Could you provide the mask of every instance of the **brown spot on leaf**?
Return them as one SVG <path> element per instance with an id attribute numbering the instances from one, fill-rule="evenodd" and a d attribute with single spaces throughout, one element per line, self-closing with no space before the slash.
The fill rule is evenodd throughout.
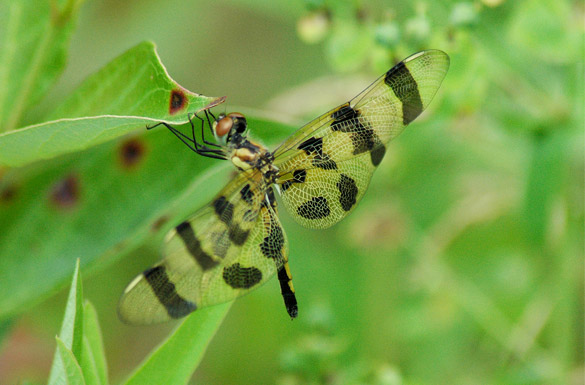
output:
<path id="1" fill-rule="evenodd" d="M 162 226 L 168 222 L 169 218 L 165 215 L 164 215 L 160 217 L 152 224 L 151 229 L 151 231 L 154 233 L 158 232 Z"/>
<path id="2" fill-rule="evenodd" d="M 17 188 L 13 185 L 5 185 L 7 186 L 0 187 L 0 203 L 10 203 L 15 197 L 17 193 Z"/>
<path id="3" fill-rule="evenodd" d="M 128 241 L 126 240 L 122 240 L 113 246 L 112 251 L 113 254 L 121 253 L 126 249 L 128 248 Z"/>
<path id="4" fill-rule="evenodd" d="M 59 208 L 63 209 L 67 209 L 71 208 L 79 201 L 80 191 L 79 180 L 76 175 L 71 174 L 59 181 L 52 187 L 50 194 L 50 198 L 53 204 Z"/>
<path id="5" fill-rule="evenodd" d="M 143 142 L 135 138 L 133 138 L 123 142 L 119 150 L 119 155 L 120 161 L 123 167 L 128 169 L 136 167 L 143 159 L 146 152 L 146 148 Z"/>
<path id="6" fill-rule="evenodd" d="M 171 115 L 175 114 L 181 110 L 185 107 L 187 103 L 187 99 L 185 94 L 183 90 L 179 89 L 175 89 L 171 91 L 170 97 L 169 108 L 169 112 Z"/>

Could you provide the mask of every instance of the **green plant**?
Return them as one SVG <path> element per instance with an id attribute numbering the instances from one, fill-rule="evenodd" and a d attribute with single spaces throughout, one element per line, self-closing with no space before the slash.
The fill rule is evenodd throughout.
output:
<path id="1" fill-rule="evenodd" d="M 96 310 L 90 302 L 83 299 L 83 292 L 78 259 L 73 277 L 61 330 L 56 339 L 57 346 L 48 383 L 49 385 L 64 384 L 108 385 L 107 366 Z M 124 384 L 163 384 L 186 383 L 199 363 L 208 344 L 231 305 L 227 304 L 203 310 L 198 317 L 191 317 L 185 322 L 139 366 Z"/>
<path id="2" fill-rule="evenodd" d="M 194 375 L 196 383 L 500 383 L 550 384 L 577 383 L 582 376 L 583 306 L 583 7 L 580 1 L 509 0 L 396 2 L 392 3 L 308 1 L 304 10 L 283 2 L 256 0 L 244 4 L 228 0 L 221 2 L 195 2 L 179 14 L 157 2 L 133 2 L 83 9 L 108 21 L 113 18 L 129 30 L 143 25 L 142 37 L 156 30 L 171 31 L 156 38 L 174 75 L 193 72 L 198 91 L 211 74 L 222 93 L 249 106 L 285 89 L 271 104 L 271 111 L 294 111 L 307 119 L 337 104 L 321 94 L 334 80 L 314 81 L 321 74 L 371 72 L 361 86 L 400 59 L 422 48 L 440 48 L 451 55 L 451 70 L 428 114 L 393 142 L 357 212 L 330 231 L 316 232 L 298 227 L 280 210 L 291 246 L 291 265 L 301 306 L 299 319 L 290 323 L 281 308 L 275 281 L 235 303 Z M 133 372 L 135 381 L 152 366 L 167 367 L 161 360 L 186 349 L 198 355 L 224 317 L 226 306 L 195 314 L 176 330 L 183 343 L 167 343 L 136 370 L 134 361 L 158 341 L 164 329 L 125 329 L 115 318 L 115 301 L 128 280 L 156 260 L 164 232 L 209 200 L 228 178 L 228 167 L 193 155 L 165 130 L 145 131 L 144 126 L 161 119 L 178 125 L 187 121 L 187 115 L 218 99 L 186 93 L 190 105 L 179 113 L 169 114 L 170 92 L 181 88 L 168 77 L 151 43 L 138 43 L 107 23 L 76 26 L 80 1 L 0 1 L 0 14 L 7 15 L 0 27 L 0 331 L 4 342 L 0 360 L 9 363 L 19 332 L 48 328 L 52 336 L 65 299 L 63 292 L 78 257 L 89 296 L 98 309 L 113 383 Z M 76 28 L 80 34 L 109 36 L 113 52 L 133 48 L 100 70 L 47 113 L 36 106 L 46 94 L 64 68 L 70 38 Z M 274 145 L 295 129 L 245 107 L 254 136 Z M 62 333 L 57 353 L 68 362 L 84 365 L 73 327 Z M 12 383 L 24 377 L 11 366 L 0 372 L 0 382 Z M 320 45 L 304 49 L 291 32 L 298 21 L 301 36 Z M 199 359 L 192 358 L 177 382 L 185 383 Z M 105 371 L 80 372 L 103 383 Z M 306 82 L 302 97 L 289 87 Z M 155 375 L 169 377 L 174 370 L 162 368 Z M 43 338 L 24 346 L 42 348 Z M 46 373 L 28 375 L 39 383 Z M 184 67 L 171 61 L 175 51 Z M 329 68 L 319 61 L 325 51 Z M 175 36 L 189 36 L 194 46 Z"/>

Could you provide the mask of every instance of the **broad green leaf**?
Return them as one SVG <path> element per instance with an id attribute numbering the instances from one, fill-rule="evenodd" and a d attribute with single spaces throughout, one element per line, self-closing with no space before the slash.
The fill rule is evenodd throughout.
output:
<path id="1" fill-rule="evenodd" d="M 87 78 L 64 103 L 53 112 L 47 119 L 52 120 L 57 119 L 101 115 L 140 116 L 176 123 L 186 122 L 185 116 L 189 112 L 196 112 L 219 98 L 207 97 L 185 90 L 170 77 L 157 54 L 155 46 L 152 42 L 145 41 L 132 48 L 113 60 L 96 73 Z M 179 104 L 171 109 L 171 99 L 173 95 L 177 98 L 172 101 Z"/>
<path id="2" fill-rule="evenodd" d="M 156 119 L 128 116 L 95 116 L 83 118 L 63 119 L 39 124 L 5 134 L 0 134 L 0 166 L 15 167 L 20 167 L 41 159 L 48 159 L 64 153 L 85 149 L 97 144 L 116 138 L 140 128 L 160 122 Z"/>
<path id="3" fill-rule="evenodd" d="M 98 321 L 97 313 L 94 307 L 91 303 L 86 301 L 84 308 L 83 352 L 80 364 L 87 384 L 90 385 L 105 385 L 108 383 L 107 376 L 107 367 L 101 332 Z"/>
<path id="4" fill-rule="evenodd" d="M 173 385 L 186 384 L 198 366 L 206 349 L 232 304 L 231 302 L 202 309 L 188 316 L 182 324 L 175 330 L 173 334 L 156 349 L 129 378 L 125 385 L 156 385 L 160 384 Z"/>
<path id="5" fill-rule="evenodd" d="M 59 360 L 61 369 L 55 377 L 52 376 L 48 383 L 50 385 L 60 385 L 64 384 L 69 385 L 85 385 L 83 374 L 74 354 L 65 344 L 59 337 L 56 337 L 57 347 L 57 351 L 55 355 L 55 360 Z"/>
<path id="6" fill-rule="evenodd" d="M 22 312 L 33 303 L 45 298 L 64 285 L 72 270 L 74 259 L 81 258 L 81 266 L 103 267 L 146 240 L 165 231 L 211 199 L 228 179 L 229 163 L 197 156 L 163 127 L 149 131 L 142 129 L 145 135 L 129 137 L 95 146 L 83 152 L 63 156 L 30 166 L 6 171 L 0 184 L 0 319 Z M 256 136 L 271 142 L 281 139 L 290 128 L 267 121 L 250 118 L 249 123 Z"/>
<path id="7" fill-rule="evenodd" d="M 12 130 L 17 127 L 25 110 L 40 100 L 64 69 L 69 39 L 74 28 L 79 7 L 83 0 L 52 1 L 44 0 L 5 0 L 0 3 L 0 13 L 2 20 L 0 27 L 0 132 Z"/>
<path id="8" fill-rule="evenodd" d="M 59 345 L 63 343 L 63 348 L 79 359 L 82 355 L 83 325 L 83 293 L 81 280 L 79 272 L 79 258 L 75 265 L 75 269 L 67 302 L 63 321 L 59 337 L 57 337 L 57 347 L 54 358 L 49 380 L 49 384 L 56 383 L 61 383 L 59 379 L 64 373 L 68 374 L 71 369 L 68 354 L 67 355 Z"/>
<path id="9" fill-rule="evenodd" d="M 90 77 L 49 117 L 50 121 L 9 132 L 0 135 L 0 166 L 20 167 L 41 159 L 49 159 L 59 155 L 82 150 L 124 135 L 132 131 L 160 121 L 177 124 L 187 122 L 187 114 L 196 112 L 206 107 L 223 102 L 223 98 L 206 97 L 186 91 L 170 78 L 157 55 L 153 43 L 146 42 L 138 45 L 111 62 L 98 72 Z M 171 100 L 175 103 L 171 109 Z"/>

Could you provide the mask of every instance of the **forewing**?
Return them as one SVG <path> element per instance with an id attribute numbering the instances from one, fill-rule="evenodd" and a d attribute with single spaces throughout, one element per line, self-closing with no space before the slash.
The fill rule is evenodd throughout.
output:
<path id="1" fill-rule="evenodd" d="M 306 125 L 279 147 L 275 152 L 275 164 L 280 170 L 277 182 L 280 186 L 285 206 L 298 222 L 310 228 L 326 228 L 341 220 L 361 198 L 366 190 L 374 170 L 380 163 L 386 151 L 386 144 L 395 137 L 428 106 L 445 76 L 449 66 L 449 58 L 444 52 L 436 50 L 418 52 L 395 66 L 352 100 L 330 111 Z"/>
<path id="2" fill-rule="evenodd" d="M 242 295 L 266 282 L 282 264 L 282 260 L 266 257 L 262 252 L 263 239 L 270 236 L 270 217 L 266 213 L 266 187 L 257 171 L 240 174 L 222 190 L 211 203 L 180 224 L 167 235 L 163 253 L 164 259 L 157 265 L 141 274 L 126 288 L 118 307 L 120 317 L 126 322 L 136 324 L 150 324 L 182 317 L 198 308 L 228 301 Z M 282 250 L 287 246 L 283 240 Z"/>

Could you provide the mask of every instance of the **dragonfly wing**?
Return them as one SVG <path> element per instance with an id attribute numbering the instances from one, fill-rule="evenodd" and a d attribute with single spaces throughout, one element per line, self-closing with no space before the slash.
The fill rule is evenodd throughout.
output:
<path id="1" fill-rule="evenodd" d="M 121 319 L 131 324 L 148 324 L 162 322 L 182 317 L 198 308 L 228 301 L 245 294 L 266 282 L 286 261 L 286 239 L 280 227 L 273 225 L 275 218 L 271 215 L 266 202 L 267 186 L 263 183 L 260 173 L 242 173 L 229 183 L 211 203 L 198 211 L 192 217 L 176 226 L 167 236 L 163 252 L 164 258 L 161 262 L 138 276 L 126 289 L 117 308 Z M 277 227 L 281 230 L 277 233 L 273 230 Z"/>
<path id="2" fill-rule="evenodd" d="M 428 106 L 444 78 L 449 66 L 449 58 L 444 52 L 436 50 L 418 52 L 399 63 L 352 100 L 326 113 L 303 127 L 275 151 L 275 165 L 281 170 L 277 179 L 286 208 L 298 222 L 309 228 L 326 228 L 338 222 L 353 209 L 366 190 L 373 172 L 383 159 L 387 143 L 394 138 Z"/>

